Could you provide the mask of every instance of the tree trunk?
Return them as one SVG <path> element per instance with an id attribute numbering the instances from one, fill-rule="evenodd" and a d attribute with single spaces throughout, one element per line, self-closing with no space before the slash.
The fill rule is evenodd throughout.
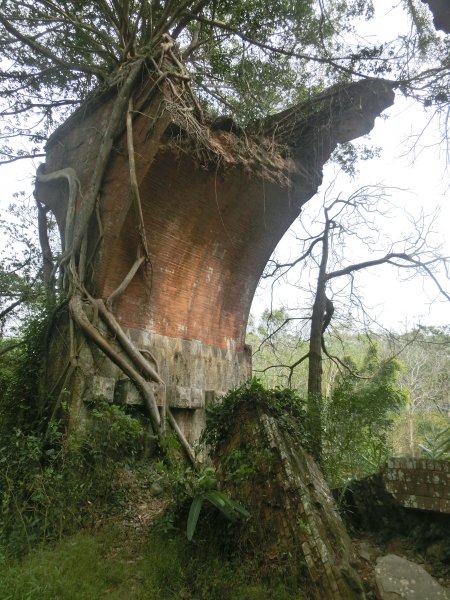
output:
<path id="1" fill-rule="evenodd" d="M 322 422 L 321 418 L 322 406 L 322 350 L 323 328 L 324 317 L 326 305 L 326 276 L 329 248 L 329 233 L 331 224 L 328 218 L 327 210 L 325 210 L 326 221 L 322 241 L 322 253 L 311 320 L 311 327 L 309 347 L 308 390 L 308 415 L 310 428 L 313 440 L 313 453 L 316 460 L 320 463 L 322 452 Z"/>
<path id="2" fill-rule="evenodd" d="M 410 456 L 415 457 L 416 455 L 416 450 L 414 430 L 414 414 L 412 410 L 408 410 L 408 434 L 409 446 Z"/>

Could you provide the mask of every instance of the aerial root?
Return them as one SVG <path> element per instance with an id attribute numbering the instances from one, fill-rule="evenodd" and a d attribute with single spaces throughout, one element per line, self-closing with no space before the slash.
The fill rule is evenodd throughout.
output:
<path id="1" fill-rule="evenodd" d="M 154 368 L 145 358 L 139 350 L 133 343 L 101 299 L 95 299 L 87 295 L 87 299 L 90 304 L 97 308 L 99 316 L 120 345 L 126 356 L 118 353 L 109 342 L 90 321 L 83 308 L 83 302 L 80 292 L 74 294 L 69 304 L 72 318 L 87 337 L 92 341 L 129 377 L 139 390 L 144 400 L 155 433 L 160 434 L 164 429 L 165 416 L 166 416 L 190 462 L 195 465 L 195 455 L 191 446 L 185 437 L 168 406 L 166 400 L 166 388 L 165 383 Z M 159 385 L 162 398 L 162 415 L 160 416 L 155 396 L 149 380 Z"/>
<path id="2" fill-rule="evenodd" d="M 110 310 L 113 304 L 113 303 L 126 289 L 133 279 L 142 264 L 145 260 L 146 256 L 138 256 L 135 261 L 131 268 L 123 280 L 119 285 L 109 296 L 106 301 L 106 305 Z"/>
<path id="3" fill-rule="evenodd" d="M 149 414 L 153 429 L 158 435 L 161 431 L 161 421 L 154 394 L 149 383 L 122 355 L 118 353 L 100 332 L 93 325 L 88 318 L 83 308 L 83 303 L 80 292 L 75 292 L 69 303 L 70 313 L 75 322 L 85 335 L 99 347 L 109 359 L 120 368 L 124 374 L 128 376 L 138 388 L 143 398 Z"/>
<path id="4" fill-rule="evenodd" d="M 56 295 L 53 284 L 58 269 L 60 269 L 60 286 L 65 292 L 69 306 L 71 337 L 74 323 L 85 338 L 97 346 L 135 385 L 143 398 L 154 432 L 159 435 L 163 432 L 167 418 L 190 461 L 195 465 L 195 455 L 167 404 L 165 383 L 152 365 L 135 345 L 116 319 L 112 311 L 113 302 L 126 290 L 142 266 L 146 264 L 151 266 L 136 167 L 133 134 L 133 87 L 142 69 L 143 61 L 139 58 L 129 69 L 120 84 L 107 127 L 103 133 L 92 174 L 83 197 L 75 168 L 68 167 L 46 174 L 44 165 L 39 166 L 36 175 L 36 182 L 44 184 L 65 179 L 68 185 L 66 220 L 61 242 L 62 255 L 55 262 L 48 252 L 48 237 L 42 236 L 41 245 L 50 270 L 46 275 L 50 294 Z M 139 242 L 135 261 L 120 284 L 105 301 L 91 296 L 86 289 L 89 282 L 87 270 L 97 252 L 103 236 L 103 230 L 99 208 L 100 188 L 115 139 L 125 123 L 131 195 L 138 219 Z M 161 47 L 161 59 L 159 65 L 155 65 L 156 80 L 146 96 L 146 102 L 154 91 L 161 88 L 162 82 L 167 79 L 171 88 L 170 76 L 177 78 L 177 73 L 161 71 L 161 67 L 166 57 L 180 70 L 179 77 L 184 92 L 192 93 L 189 74 L 182 70 L 179 61 L 171 49 L 173 41 L 168 40 Z M 59 393 L 50 420 L 54 420 L 62 400 L 62 395 L 79 367 L 77 354 L 71 341 L 70 357 L 65 368 L 53 386 L 52 393 Z M 88 244 L 87 231 L 92 219 L 96 220 L 99 235 L 95 244 Z M 97 325 L 99 318 L 120 348 L 113 344 Z M 154 394 L 154 383 L 159 387 L 158 394 L 162 401 L 161 414 Z M 47 227 L 44 213 L 40 211 L 40 228 Z M 88 316 L 86 306 L 92 306 L 93 314 Z M 196 108 L 202 118 L 201 107 L 197 102 Z"/>

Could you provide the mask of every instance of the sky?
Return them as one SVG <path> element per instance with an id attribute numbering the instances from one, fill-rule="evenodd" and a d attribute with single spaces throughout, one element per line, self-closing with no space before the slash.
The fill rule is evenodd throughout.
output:
<path id="1" fill-rule="evenodd" d="M 363 138 L 365 144 L 381 148 L 380 157 L 361 162 L 358 166 L 359 173 L 353 180 L 343 173 L 336 174 L 336 167 L 327 164 L 324 173 L 324 181 L 317 194 L 304 208 L 301 218 L 307 218 L 304 213 L 317 215 L 330 182 L 334 181 L 333 198 L 338 195 L 346 197 L 363 186 L 380 184 L 386 186 L 392 208 L 392 216 L 387 218 L 380 216 L 377 220 L 379 228 L 386 237 L 396 240 L 409 229 L 407 214 L 418 217 L 422 211 L 429 215 L 438 212 L 433 228 L 435 234 L 430 236 L 430 241 L 442 245 L 441 253 L 450 257 L 450 238 L 448 233 L 450 225 L 449 167 L 447 163 L 446 148 L 442 141 L 442 130 L 437 119 L 429 123 L 431 114 L 399 95 L 394 105 L 385 114 L 384 118 L 378 118 L 374 129 L 370 135 Z M 419 323 L 426 325 L 450 325 L 450 303 L 439 298 L 434 284 L 418 275 L 413 281 L 402 281 L 402 275 L 392 266 L 380 266 L 357 274 L 357 282 L 369 312 L 383 326 L 399 331 Z M 273 306 L 295 307 L 305 303 L 305 297 L 297 294 L 293 286 L 282 282 L 277 288 L 272 299 L 267 284 L 262 283 L 256 293 L 251 312 L 257 317 L 273 302 Z M 276 253 L 279 258 L 295 257 L 294 233 L 300 229 L 295 224 L 280 243 Z M 349 247 L 347 257 L 349 263 L 378 257 L 356 247 Z"/>
<path id="2" fill-rule="evenodd" d="M 334 195 L 347 196 L 362 186 L 381 184 L 389 188 L 390 200 L 393 204 L 392 217 L 378 219 L 380 230 L 394 241 L 405 232 L 409 225 L 405 217 L 408 213 L 417 218 L 422 213 L 430 215 L 438 213 L 429 241 L 441 246 L 440 253 L 450 257 L 450 167 L 448 149 L 444 134 L 446 124 L 443 118 L 432 117 L 434 113 L 397 92 L 395 104 L 379 117 L 371 134 L 361 139 L 366 145 L 380 148 L 380 156 L 360 163 L 358 167 L 359 173 L 353 180 L 329 164 L 325 167 L 323 183 L 315 197 L 310 200 L 302 214 L 310 212 L 315 215 L 323 202 L 325 191 L 334 180 Z M 435 285 L 420 276 L 406 282 L 400 273 L 390 265 L 359 272 L 357 279 L 358 286 L 365 305 L 375 322 L 387 328 L 402 331 L 418 324 L 429 325 L 450 325 L 450 304 L 437 294 Z M 360 39 L 377 43 L 395 38 L 400 33 L 406 34 L 410 25 L 399 3 L 383 0 L 376 0 L 376 19 L 371 22 L 361 21 L 359 30 Z M 262 281 L 256 292 L 251 312 L 257 319 L 265 308 L 283 306 L 289 308 L 308 305 L 308 300 L 288 283 L 282 281 L 271 294 L 267 282 Z M 276 254 L 279 258 L 295 257 L 295 232 L 300 229 L 295 223 L 277 247 Z M 361 255 L 361 249 L 348 247 L 349 263 L 376 257 L 367 254 Z M 447 291 L 450 291 L 450 282 L 447 280 Z"/>

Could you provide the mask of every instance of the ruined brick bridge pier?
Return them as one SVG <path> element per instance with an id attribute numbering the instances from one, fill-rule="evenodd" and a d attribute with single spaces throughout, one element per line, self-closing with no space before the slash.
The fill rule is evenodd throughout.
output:
<path id="1" fill-rule="evenodd" d="M 254 292 L 267 261 L 286 230 L 299 215 L 302 205 L 315 194 L 322 178 L 322 168 L 336 146 L 370 132 L 378 115 L 393 102 L 392 85 L 382 80 L 368 79 L 332 88 L 306 102 L 264 120 L 243 132 L 229 119 L 219 119 L 203 126 L 198 137 L 186 125 L 167 94 L 136 111 L 133 126 L 137 174 L 150 261 L 139 269 L 124 293 L 114 301 L 114 312 L 122 326 L 166 382 L 168 402 L 190 441 L 195 440 L 202 425 L 205 403 L 251 376 L 251 354 L 244 341 L 247 321 Z M 114 155 L 108 166 L 98 203 L 98 219 L 102 222 L 101 235 L 97 237 L 92 271 L 93 291 L 97 297 L 106 299 L 121 283 L 135 262 L 140 233 L 130 192 L 126 139 L 124 131 L 114 145 Z M 78 113 L 49 139 L 45 173 L 73 166 L 83 189 L 98 151 L 98 132 L 109 117 L 112 104 L 108 98 L 81 117 Z M 139 394 L 131 382 L 97 349 L 93 348 L 84 356 L 86 376 L 81 385 L 84 400 L 104 399 L 115 402 L 140 403 Z M 38 197 L 53 211 L 62 232 L 65 224 L 67 191 L 61 183 L 38 186 Z M 66 341 L 61 338 L 56 362 Z M 77 211 L 82 207 L 83 197 L 78 199 Z"/>

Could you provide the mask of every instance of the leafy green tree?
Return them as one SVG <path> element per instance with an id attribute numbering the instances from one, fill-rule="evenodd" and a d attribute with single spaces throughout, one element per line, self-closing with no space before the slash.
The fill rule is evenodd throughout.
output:
<path id="1" fill-rule="evenodd" d="M 449 394 L 450 378 L 450 336 L 448 327 L 420 327 L 401 336 L 390 336 L 384 343 L 386 354 L 399 353 L 405 368 L 400 376 L 400 384 L 409 391 L 408 403 L 397 419 L 392 433 L 393 445 L 397 455 L 417 456 L 421 454 L 421 446 L 426 445 L 448 426 L 450 413 L 450 398 Z"/>
<path id="2" fill-rule="evenodd" d="M 414 22 L 411 37 L 376 46 L 360 42 L 355 46 L 352 36 L 360 18 L 371 19 L 374 13 L 372 1 L 348 0 L 338 3 L 307 0 L 279 0 L 269 5 L 261 0 L 218 2 L 214 0 L 102 0 L 98 2 L 73 0 L 3 0 L 0 4 L 0 30 L 2 65 L 0 71 L 3 105 L 2 155 L 4 163 L 28 156 L 44 156 L 43 147 L 50 132 L 67 117 L 69 111 L 85 102 L 93 93 L 125 81 L 122 75 L 133 63 L 146 63 L 151 72 L 163 36 L 169 34 L 176 43 L 191 75 L 193 87 L 200 97 L 211 109 L 228 113 L 240 121 L 263 115 L 304 98 L 323 86 L 355 76 L 388 76 L 398 81 L 404 91 L 428 104 L 443 105 L 447 104 L 448 42 L 435 34 L 428 9 L 410 2 L 406 3 Z M 13 141 L 21 138 L 20 148 Z"/>
<path id="3" fill-rule="evenodd" d="M 39 0 L 35 1 L 1 0 L 0 9 L 2 67 L 0 73 L 2 89 L 4 122 L 2 154 L 5 162 L 28 156 L 44 156 L 42 148 L 49 134 L 67 115 L 69 110 L 84 103 L 92 93 L 123 81 L 121 74 L 133 64 L 146 62 L 149 69 L 153 69 L 152 58 L 157 56 L 160 44 L 168 34 L 175 40 L 192 76 L 194 87 L 200 98 L 212 108 L 230 113 L 241 119 L 257 116 L 289 103 L 306 93 L 307 88 L 348 76 L 358 65 L 358 52 L 350 59 L 338 38 L 339 32 L 350 28 L 350 18 L 371 14 L 371 3 L 350 0 L 318 9 L 311 0 L 278 0 L 269 6 L 263 0 L 218 2 L 214 0 L 151 0 L 103 0 L 99 2 L 72 0 Z M 24 147 L 19 149 L 13 143 L 17 135 L 24 139 Z M 303 67 L 309 63 L 318 65 L 313 74 Z M 340 51 L 344 57 L 333 60 L 334 53 Z"/>
<path id="4" fill-rule="evenodd" d="M 399 385 L 399 376 L 402 370 L 401 364 L 395 359 L 384 361 L 380 359 L 378 346 L 374 345 L 369 347 L 363 364 L 359 367 L 352 365 L 353 369 L 358 372 L 354 375 L 347 374 L 341 378 L 324 408 L 323 417 L 323 465 L 331 484 L 337 487 L 343 485 L 349 478 L 360 478 L 377 471 L 385 462 L 390 454 L 389 433 L 395 416 L 404 406 L 408 399 L 408 392 Z"/>
<path id="5" fill-rule="evenodd" d="M 26 202 L 23 194 L 16 194 L 14 201 L 0 216 L 0 233 L 2 248 L 0 263 L 0 398 L 6 399 L 8 388 L 16 382 L 18 366 L 21 362 L 23 351 L 26 351 L 25 331 L 27 324 L 41 313 L 46 299 L 42 276 L 42 259 L 36 227 L 36 211 L 33 203 Z M 32 371 L 28 365 L 28 372 Z"/>
<path id="6" fill-rule="evenodd" d="M 41 272 L 41 255 L 36 227 L 36 213 L 33 206 L 25 202 L 23 196 L 19 196 L 0 216 L 0 225 L 1 243 L 3 247 L 0 262 L 0 338 L 5 341 L 15 337 L 19 332 L 21 322 L 24 317 L 32 315 L 43 299 L 43 292 Z"/>

